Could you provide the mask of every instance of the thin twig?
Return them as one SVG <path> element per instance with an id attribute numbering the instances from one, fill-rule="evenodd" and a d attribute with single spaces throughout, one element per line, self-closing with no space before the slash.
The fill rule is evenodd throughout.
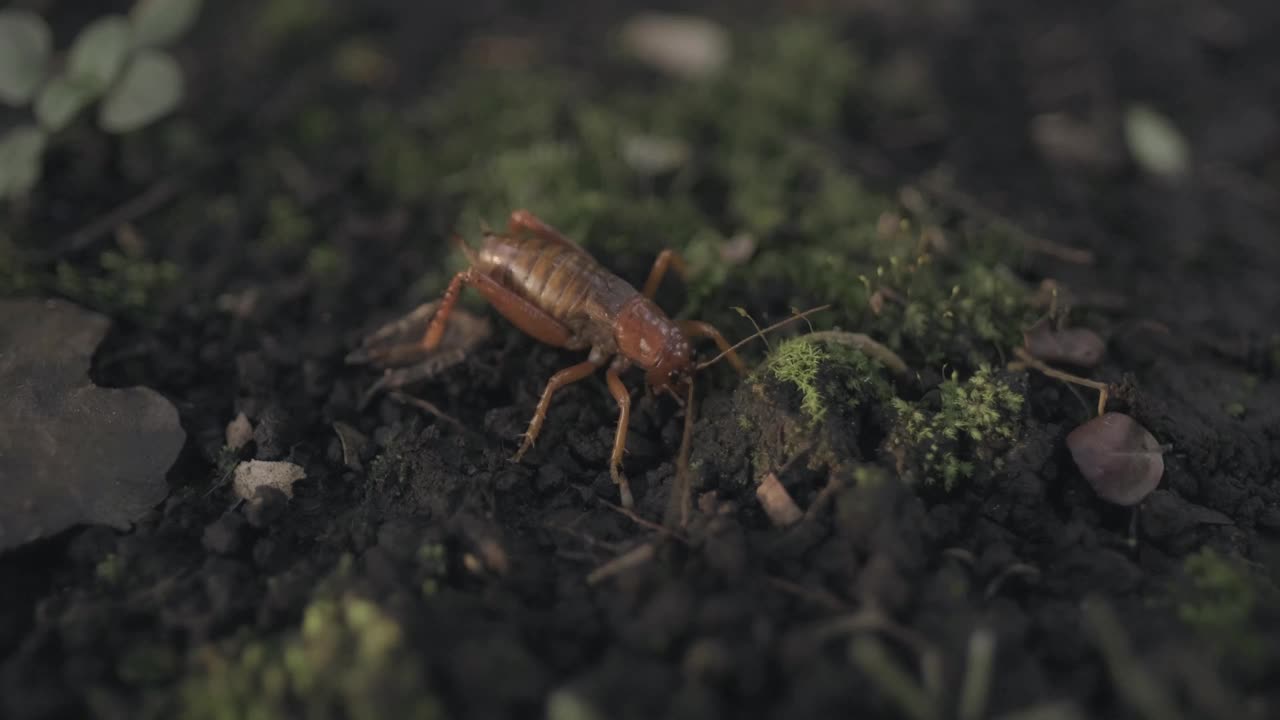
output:
<path id="1" fill-rule="evenodd" d="M 1033 368 L 1046 375 L 1065 382 L 1092 388 L 1099 392 L 1099 396 L 1097 412 L 1099 416 L 1104 414 L 1110 390 L 1109 384 L 1089 379 L 1053 368 L 1033 356 L 1024 348 L 1014 348 L 1014 353 L 1022 363 Z"/>
<path id="2" fill-rule="evenodd" d="M 469 434 L 476 434 L 458 420 L 448 414 L 432 403 L 423 399 L 409 395 L 399 391 L 393 391 L 387 395 L 393 400 L 421 409 L 450 424 L 462 431 Z"/>
<path id="3" fill-rule="evenodd" d="M 651 542 L 646 542 L 620 555 L 605 563 L 589 574 L 586 580 L 588 584 L 594 585 L 608 578 L 631 569 L 638 567 L 651 561 L 655 555 L 655 545 Z"/>
<path id="4" fill-rule="evenodd" d="M 654 531 L 662 535 L 671 537 L 684 544 L 688 544 L 688 540 L 679 533 L 672 529 L 663 525 L 642 517 L 632 510 L 605 500 L 599 497 L 597 501 L 631 520 L 641 526 Z"/>
<path id="5" fill-rule="evenodd" d="M 675 476 L 667 510 L 666 525 L 681 529 L 687 526 L 692 508 L 692 479 L 690 475 L 690 460 L 696 408 L 695 402 L 694 381 L 690 378 L 685 405 L 685 419 L 680 449 L 677 456 Z"/>

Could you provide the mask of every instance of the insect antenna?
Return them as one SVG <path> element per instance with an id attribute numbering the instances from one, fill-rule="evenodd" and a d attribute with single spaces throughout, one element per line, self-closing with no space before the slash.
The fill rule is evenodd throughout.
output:
<path id="1" fill-rule="evenodd" d="M 757 338 L 762 338 L 765 334 L 824 310 L 828 309 L 832 306 L 828 304 L 813 308 L 795 315 L 762 329 L 757 329 L 757 332 L 735 344 L 710 360 L 700 363 L 694 367 L 696 371 L 700 371 L 714 364 L 749 342 Z"/>

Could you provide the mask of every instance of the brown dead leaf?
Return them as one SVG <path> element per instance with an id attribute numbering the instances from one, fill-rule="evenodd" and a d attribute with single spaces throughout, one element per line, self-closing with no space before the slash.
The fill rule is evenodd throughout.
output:
<path id="1" fill-rule="evenodd" d="M 1164 470 L 1163 449 L 1154 436 L 1143 426 L 1126 414 L 1111 412 L 1095 418 L 1078 427 L 1068 435 L 1066 441 L 1075 462 L 1086 479 L 1101 498 L 1115 504 L 1128 506 L 1139 503 L 1158 486 Z"/>
<path id="2" fill-rule="evenodd" d="M 1105 352 L 1106 342 L 1095 332 L 1086 328 L 1070 328 L 1054 330 L 1046 318 L 1024 332 L 1024 345 L 1031 355 L 1045 362 L 1065 363 L 1086 368 L 1096 366 Z"/>

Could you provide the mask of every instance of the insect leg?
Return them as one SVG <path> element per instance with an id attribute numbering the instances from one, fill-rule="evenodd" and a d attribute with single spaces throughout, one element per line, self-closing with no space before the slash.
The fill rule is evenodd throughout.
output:
<path id="1" fill-rule="evenodd" d="M 560 371 L 551 377 L 541 397 L 534 415 L 524 436 L 523 442 L 513 459 L 517 463 L 534 444 L 543 424 L 553 397 L 556 392 L 566 386 L 587 378 L 603 364 L 603 360 L 592 357 L 583 362 Z"/>
<path id="2" fill-rule="evenodd" d="M 618 367 L 616 363 L 606 371 L 607 382 L 610 392 L 619 406 L 619 417 L 611 459 L 610 469 L 612 478 L 619 490 L 623 507 L 630 508 L 634 505 L 628 481 L 622 473 L 621 468 L 626 442 L 626 436 L 628 431 L 631 400 L 630 394 L 618 375 Z"/>
<path id="3" fill-rule="evenodd" d="M 524 209 L 520 209 L 512 212 L 508 222 L 508 232 L 512 235 L 519 235 L 521 231 L 528 231 L 541 238 L 554 242 L 562 242 L 572 246 L 578 246 L 575 242 L 562 234 L 529 211 Z"/>
<path id="4" fill-rule="evenodd" d="M 745 365 L 741 359 L 731 348 L 730 344 L 716 328 L 708 323 L 694 320 L 680 321 L 680 328 L 687 337 L 701 337 L 708 338 L 714 341 L 721 351 L 726 353 L 726 357 L 740 373 L 745 375 L 747 371 Z"/>
<path id="5" fill-rule="evenodd" d="M 455 275 L 448 286 L 440 302 L 439 306 L 428 327 L 421 344 L 424 350 L 430 352 L 437 347 L 442 339 L 447 323 L 464 285 L 473 282 L 473 278 L 476 274 L 473 269 L 468 268 Z"/>
<path id="6" fill-rule="evenodd" d="M 682 278 L 686 276 L 687 266 L 681 255 L 670 249 L 665 249 L 659 253 L 656 259 L 643 289 L 643 295 L 652 300 L 661 282 L 669 268 L 673 268 Z"/>

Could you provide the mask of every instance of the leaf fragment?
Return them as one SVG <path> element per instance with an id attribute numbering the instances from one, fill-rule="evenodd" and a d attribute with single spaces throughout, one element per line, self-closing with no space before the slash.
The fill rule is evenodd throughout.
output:
<path id="1" fill-rule="evenodd" d="M 131 29 L 127 20 L 121 15 L 108 15 L 97 20 L 84 28 L 76 38 L 68 53 L 66 75 L 98 93 L 105 92 L 115 81 L 123 68 L 131 48 Z"/>
<path id="2" fill-rule="evenodd" d="M 52 35 L 48 26 L 40 16 L 30 11 L 9 9 L 0 12 L 0 102 L 14 106 L 21 106 L 31 100 L 45 77 L 52 48 Z"/>
<path id="3" fill-rule="evenodd" d="M 134 46 L 139 48 L 164 46 L 173 42 L 188 31 L 198 17 L 202 4 L 202 0 L 138 0 L 131 10 L 129 16 Z"/>
<path id="4" fill-rule="evenodd" d="M 47 141 L 47 136 L 40 128 L 32 125 L 24 125 L 12 129 L 0 138 L 0 197 L 13 197 L 25 194 L 38 183 L 42 170 L 41 161 Z"/>
<path id="5" fill-rule="evenodd" d="M 183 78 L 181 70 L 176 61 L 165 52 L 153 50 L 143 50 L 131 61 L 120 80 L 103 100 L 99 115 L 99 124 L 104 131 L 115 133 L 126 133 L 140 129 L 171 112 L 181 102 L 183 95 Z"/>

